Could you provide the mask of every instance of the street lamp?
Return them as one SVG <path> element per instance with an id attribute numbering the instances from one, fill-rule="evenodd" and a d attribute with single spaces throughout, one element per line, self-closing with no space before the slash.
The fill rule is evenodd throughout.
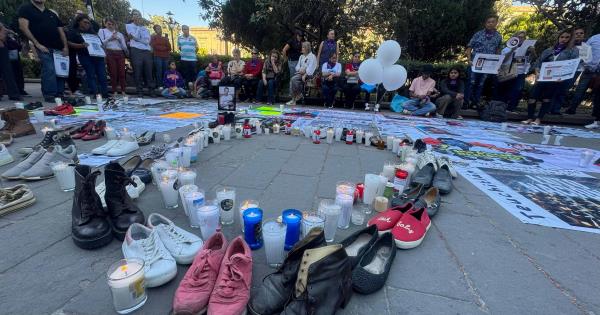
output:
<path id="1" fill-rule="evenodd" d="M 173 31 L 179 24 L 178 22 L 174 20 L 172 16 L 175 15 L 170 11 L 169 11 L 165 14 L 168 16 L 167 25 L 169 29 L 171 37 L 171 42 L 172 48 L 174 51 L 175 47 L 174 42 L 174 38 Z"/>

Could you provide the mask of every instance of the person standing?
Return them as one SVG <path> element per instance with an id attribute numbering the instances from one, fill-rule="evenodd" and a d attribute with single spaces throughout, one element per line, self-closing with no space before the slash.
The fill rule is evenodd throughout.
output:
<path id="1" fill-rule="evenodd" d="M 259 57 L 257 48 L 252 48 L 252 59 L 245 63 L 243 74 L 243 84 L 246 97 L 248 102 L 252 102 L 254 101 L 258 83 L 260 77 L 262 76 L 263 62 Z"/>
<path id="2" fill-rule="evenodd" d="M 105 61 L 104 57 L 91 56 L 88 51 L 89 44 L 84 41 L 83 34 L 88 35 L 97 36 L 95 31 L 92 29 L 90 20 L 87 15 L 78 15 L 74 22 L 74 26 L 68 33 L 68 43 L 70 48 L 75 51 L 81 65 L 85 69 L 88 87 L 88 94 L 95 96 L 98 92 L 105 98 L 109 97 L 108 92 Z"/>
<path id="3" fill-rule="evenodd" d="M 288 69 L 289 67 L 290 79 L 295 73 L 295 68 L 298 62 L 301 52 L 302 45 L 303 39 L 303 35 L 301 31 L 296 30 L 293 37 L 286 43 L 282 50 L 282 55 L 287 59 Z"/>
<path id="4" fill-rule="evenodd" d="M 516 56 L 516 50 L 523 44 L 527 37 L 527 32 L 522 30 L 516 32 L 513 36 L 519 38 L 519 44 L 513 48 L 506 47 L 502 49 L 501 54 L 506 57 L 503 66 L 516 67 L 516 77 L 502 82 L 498 82 L 495 92 L 499 100 L 507 103 L 507 111 L 514 113 L 520 101 L 526 77 L 529 72 L 531 65 L 531 60 L 535 59 L 536 54 L 533 45 L 528 48 L 523 56 Z"/>
<path id="5" fill-rule="evenodd" d="M 7 36 L 6 40 L 5 45 L 8 51 L 9 58 L 17 87 L 19 91 L 19 94 L 24 96 L 29 95 L 24 88 L 24 77 L 20 53 L 22 46 L 20 38 L 17 33 L 13 31 L 5 26 L 7 32 Z"/>
<path id="6" fill-rule="evenodd" d="M 579 50 L 579 54 L 582 59 L 579 70 L 574 79 L 579 78 L 578 84 L 576 86 L 574 95 L 569 107 L 566 112 L 566 114 L 575 114 L 577 108 L 584 99 L 585 95 L 590 84 L 600 71 L 599 63 L 600 61 L 600 34 L 596 34 L 588 39 L 586 43 L 576 46 Z M 578 30 L 575 30 L 576 42 L 578 38 L 577 34 Z"/>
<path id="7" fill-rule="evenodd" d="M 167 69 L 171 51 L 172 50 L 171 45 L 168 39 L 162 33 L 162 27 L 156 23 L 153 28 L 155 34 L 151 38 L 150 46 L 152 47 L 156 81 L 160 84 L 164 83 L 163 82 L 163 76 Z M 162 86 L 160 89 L 162 90 Z"/>
<path id="8" fill-rule="evenodd" d="M 339 55 L 339 46 L 335 38 L 335 30 L 329 30 L 327 34 L 327 39 L 321 42 L 319 46 L 317 57 L 319 67 L 321 67 L 330 60 L 331 56 L 334 54 Z"/>
<path id="9" fill-rule="evenodd" d="M 559 92 L 554 96 L 549 114 L 552 115 L 562 115 L 560 111 L 562 106 L 567 107 L 567 98 L 569 91 L 574 85 L 584 70 L 584 61 L 580 60 L 578 68 L 573 78 L 563 81 Z M 582 27 L 573 28 L 574 44 L 574 48 L 581 52 L 580 56 L 587 58 L 590 47 L 585 42 L 585 29 Z M 581 101 L 589 83 L 589 79 L 587 80 L 584 79 L 586 85 L 583 90 L 583 94 L 579 96 Z"/>
<path id="10" fill-rule="evenodd" d="M 557 43 L 552 47 L 547 48 L 542 52 L 535 65 L 535 73 L 538 80 L 535 84 L 528 100 L 527 111 L 528 109 L 528 119 L 522 122 L 525 124 L 540 125 L 541 121 L 544 117 L 551 109 L 552 101 L 561 90 L 563 86 L 563 82 L 557 81 L 558 82 L 539 81 L 542 63 L 547 62 L 569 60 L 578 58 L 578 51 L 574 46 L 574 37 L 570 31 L 561 31 L 558 37 Z M 540 99 L 542 103 L 537 118 L 535 114 L 536 104 Z"/>
<path id="11" fill-rule="evenodd" d="M 104 46 L 106 53 L 106 61 L 111 81 L 112 91 L 115 95 L 118 91 L 119 85 L 122 93 L 125 97 L 126 92 L 125 59 L 128 54 L 127 46 L 125 40 L 124 35 L 117 30 L 115 21 L 108 17 L 105 21 L 105 28 L 101 29 L 98 34 Z"/>
<path id="12" fill-rule="evenodd" d="M 498 16 L 487 16 L 485 23 L 485 28 L 475 33 L 468 43 L 466 51 L 466 55 L 469 62 L 469 66 L 467 72 L 467 79 L 465 93 L 465 100 L 468 106 L 475 108 L 478 108 L 481 95 L 486 80 L 490 75 L 482 73 L 474 73 L 471 69 L 473 59 L 477 53 L 484 54 L 497 54 L 501 47 L 502 37 L 496 29 L 498 22 Z"/>
<path id="13" fill-rule="evenodd" d="M 195 81 L 196 71 L 197 56 L 198 48 L 198 44 L 195 38 L 189 34 L 189 26 L 183 24 L 182 29 L 182 34 L 177 41 L 181 56 L 180 70 L 185 80 L 187 88 L 189 83 Z"/>
<path id="14" fill-rule="evenodd" d="M 599 129 L 600 127 L 600 79 L 599 81 L 597 76 L 596 78 L 593 82 L 592 87 L 592 91 L 594 95 L 593 100 L 593 107 L 592 116 L 594 117 L 594 121 L 591 124 L 585 125 L 585 128 L 590 129 Z M 596 35 L 594 36 L 598 36 L 600 35 Z"/>
<path id="15" fill-rule="evenodd" d="M 152 75 L 152 54 L 150 44 L 150 33 L 143 25 L 143 21 L 141 14 L 138 10 L 132 10 L 132 23 L 126 25 L 126 30 L 130 45 L 130 58 L 134 73 L 134 79 L 136 83 L 136 88 L 138 96 L 143 98 L 143 83 L 145 82 L 151 96 L 155 95 L 155 86 Z"/>
<path id="16" fill-rule="evenodd" d="M 3 80 L 10 100 L 17 101 L 23 100 L 19 93 L 19 90 L 16 83 L 13 79 L 13 75 L 14 77 L 12 66 L 9 60 L 9 51 L 6 45 L 7 42 L 8 32 L 7 28 L 0 22 L 0 76 Z M 0 94 L 0 98 L 3 96 Z"/>
<path id="17" fill-rule="evenodd" d="M 35 48 L 42 67 L 41 76 L 41 86 L 43 97 L 46 102 L 54 102 L 54 97 L 62 97 L 64 92 L 64 79 L 56 76 L 56 72 L 54 66 L 54 52 L 61 53 L 66 57 L 69 53 L 66 36 L 63 28 L 64 25 L 57 15 L 57 14 L 45 7 L 46 0 L 31 0 L 19 6 L 18 13 L 18 18 L 20 30 L 33 44 Z"/>

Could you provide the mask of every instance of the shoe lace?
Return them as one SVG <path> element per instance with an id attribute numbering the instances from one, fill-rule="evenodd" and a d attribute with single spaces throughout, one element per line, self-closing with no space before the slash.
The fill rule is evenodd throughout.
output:
<path id="1" fill-rule="evenodd" d="M 54 141 L 54 137 L 52 136 L 56 135 L 52 132 L 46 132 L 46 133 L 43 139 L 38 145 L 43 147 L 47 147 L 53 143 Z"/>
<path id="2" fill-rule="evenodd" d="M 158 246 L 157 243 L 158 243 L 156 233 L 152 233 L 149 238 L 142 242 L 142 246 L 144 250 L 144 261 L 146 262 L 148 267 L 149 267 L 155 262 L 161 259 L 166 255 L 165 251 L 162 246 Z"/>
<path id="3" fill-rule="evenodd" d="M 103 215 L 103 213 L 97 213 L 98 208 L 94 206 L 100 201 L 98 196 L 95 191 L 95 183 L 96 177 L 102 173 L 99 171 L 95 171 L 85 176 L 83 183 L 83 186 L 78 195 L 78 199 L 85 202 L 81 202 L 81 215 L 83 220 L 86 220 L 91 217 L 97 215 Z"/>
<path id="4" fill-rule="evenodd" d="M 241 282 L 243 282 L 243 274 L 239 267 L 239 262 L 242 262 L 244 259 L 238 256 L 232 256 L 229 260 L 225 261 L 225 268 L 224 275 L 221 279 L 221 282 L 217 284 L 218 288 L 222 296 L 231 296 L 238 292 L 237 288 L 239 287 Z"/>
<path id="5" fill-rule="evenodd" d="M 167 234 L 170 238 L 178 244 L 185 243 L 191 243 L 192 239 L 188 236 L 183 234 L 179 231 L 172 225 L 167 226 L 163 224 L 159 225 Z"/>
<path id="6" fill-rule="evenodd" d="M 193 265 L 194 269 L 192 273 L 192 282 L 193 286 L 199 286 L 203 285 L 208 284 L 212 281 L 211 276 L 215 273 L 211 271 L 218 270 L 220 266 L 216 263 L 211 262 L 210 257 L 212 256 L 213 250 L 211 249 L 207 249 L 201 251 L 198 255 L 199 262 Z"/>

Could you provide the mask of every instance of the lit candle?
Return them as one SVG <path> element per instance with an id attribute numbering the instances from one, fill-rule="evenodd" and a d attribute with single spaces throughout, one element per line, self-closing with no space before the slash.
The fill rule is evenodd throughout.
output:
<path id="1" fill-rule="evenodd" d="M 194 163 L 197 162 L 198 157 L 199 147 L 197 140 L 195 138 L 190 136 L 185 141 L 184 146 L 190 148 L 190 163 Z"/>
<path id="2" fill-rule="evenodd" d="M 314 212 L 308 212 L 308 211 L 303 213 L 302 222 L 303 237 L 307 236 L 311 229 L 319 227 L 324 229 L 325 217 L 323 214 L 321 214 Z"/>
<path id="3" fill-rule="evenodd" d="M 275 134 L 279 134 L 280 130 L 280 125 L 278 123 L 274 123 L 276 124 L 273 124 L 273 133 Z"/>
<path id="4" fill-rule="evenodd" d="M 180 170 L 178 178 L 179 180 L 179 184 L 180 186 L 187 185 L 193 185 L 197 176 L 196 172 L 195 172 L 191 170 Z"/>
<path id="5" fill-rule="evenodd" d="M 392 180 L 394 178 L 395 166 L 392 162 L 386 162 L 383 167 L 383 171 L 382 173 L 388 180 Z"/>
<path id="6" fill-rule="evenodd" d="M 258 208 L 259 206 L 259 202 L 255 200 L 244 200 L 241 204 L 239 210 L 240 221 L 241 231 L 244 232 L 244 228 L 243 219 L 244 211 L 250 208 Z"/>
<path id="7" fill-rule="evenodd" d="M 386 141 L 386 145 L 388 149 L 388 150 L 392 150 L 393 148 L 393 141 L 394 137 L 392 136 L 387 136 Z"/>
<path id="8" fill-rule="evenodd" d="M 231 138 L 231 126 L 227 125 L 226 125 L 224 127 L 223 125 L 222 131 L 224 138 L 225 141 L 229 141 Z"/>
<path id="9" fill-rule="evenodd" d="M 179 196 L 184 209 L 184 213 L 189 217 L 190 215 L 190 210 L 187 204 L 185 197 L 186 194 L 192 192 L 197 192 L 198 190 L 198 186 L 192 184 L 188 184 L 180 187 L 178 191 L 179 192 Z"/>
<path id="10" fill-rule="evenodd" d="M 178 175 L 176 170 L 165 170 L 161 175 L 161 180 L 159 184 L 159 188 L 162 196 L 165 208 L 169 209 L 173 209 L 178 207 L 178 193 L 174 186 L 177 179 Z"/>
<path id="11" fill-rule="evenodd" d="M 200 223 L 198 215 L 197 209 L 205 204 L 205 192 L 199 188 L 197 191 L 186 192 L 184 196 L 184 203 L 188 210 L 189 214 L 190 226 L 194 228 L 200 228 Z"/>
<path id="12" fill-rule="evenodd" d="M 192 148 L 189 146 L 185 146 L 185 145 L 179 149 L 181 149 L 181 155 L 180 166 L 187 167 L 189 167 L 191 162 Z"/>
<path id="13" fill-rule="evenodd" d="M 364 135 L 364 131 L 362 130 L 357 130 L 356 133 L 356 140 L 357 144 L 361 144 L 363 140 Z"/>
<path id="14" fill-rule="evenodd" d="M 244 218 L 244 238 L 249 247 L 253 250 L 261 248 L 263 244 L 262 235 L 259 228 L 262 224 L 263 211 L 259 208 L 248 208 L 244 213 L 243 220 Z"/>
<path id="15" fill-rule="evenodd" d="M 61 189 L 66 192 L 73 191 L 75 186 L 74 166 L 69 166 L 67 163 L 59 162 L 52 165 L 52 169 L 53 173 L 57 180 Z"/>
<path id="16" fill-rule="evenodd" d="M 180 164 L 181 148 L 174 148 L 170 150 L 165 154 L 165 159 L 169 167 L 176 169 L 178 168 Z"/>
<path id="17" fill-rule="evenodd" d="M 393 141 L 392 152 L 396 154 L 398 154 L 401 141 L 403 140 L 399 138 L 394 138 Z"/>
<path id="18" fill-rule="evenodd" d="M 371 146 L 371 138 L 373 137 L 373 133 L 371 132 L 366 132 L 365 135 L 365 146 Z"/>
<path id="19" fill-rule="evenodd" d="M 334 132 L 333 128 L 328 128 L 327 132 L 326 133 L 326 141 L 328 144 L 332 144 L 333 142 L 334 136 Z"/>
<path id="20" fill-rule="evenodd" d="M 373 205 L 374 210 L 378 212 L 382 212 L 386 210 L 388 207 L 388 200 L 387 198 L 382 196 L 379 196 L 375 198 Z"/>
<path id="21" fill-rule="evenodd" d="M 298 210 L 294 209 L 287 209 L 282 212 L 282 220 L 287 226 L 286 236 L 285 243 L 285 250 L 289 250 L 298 242 L 300 235 L 300 230 L 302 217 L 302 213 Z"/>
<path id="22" fill-rule="evenodd" d="M 116 132 L 113 127 L 108 126 L 106 127 L 105 128 L 105 134 L 108 140 L 115 140 L 117 137 Z"/>
<path id="23" fill-rule="evenodd" d="M 337 204 L 339 205 L 341 209 L 340 214 L 338 218 L 338 223 L 337 227 L 341 229 L 347 229 L 349 226 L 352 211 L 353 207 L 353 196 L 345 194 L 337 194 L 335 199 Z"/>
<path id="24" fill-rule="evenodd" d="M 48 127 L 43 127 L 41 130 L 44 135 L 49 131 L 53 131 L 53 129 Z"/>
<path id="25" fill-rule="evenodd" d="M 217 189 L 216 196 L 217 202 L 220 209 L 221 224 L 225 225 L 229 225 L 234 223 L 234 210 L 235 205 L 236 193 L 235 189 L 227 187 Z"/>
<path id="26" fill-rule="evenodd" d="M 152 164 L 151 169 L 151 171 L 155 186 L 156 184 L 157 186 L 161 179 L 160 175 L 169 168 L 169 167 L 168 163 L 162 160 L 157 160 Z"/>
<path id="27" fill-rule="evenodd" d="M 107 282 L 112 294 L 113 304 L 116 311 L 120 314 L 127 314 L 141 307 L 146 302 L 147 298 L 144 282 L 144 261 L 140 259 L 123 259 L 110 266 L 107 272 Z"/>
<path id="28" fill-rule="evenodd" d="M 201 230 L 203 240 L 208 240 L 216 231 L 219 227 L 219 211 L 218 207 L 214 203 L 214 201 L 205 201 L 205 203 L 197 206 L 195 211 L 198 219 L 198 224 Z"/>

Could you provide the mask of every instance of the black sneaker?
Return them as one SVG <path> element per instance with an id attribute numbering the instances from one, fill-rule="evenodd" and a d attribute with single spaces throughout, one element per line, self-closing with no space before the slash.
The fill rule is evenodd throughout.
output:
<path id="1" fill-rule="evenodd" d="M 39 102 L 31 102 L 25 105 L 24 108 L 27 110 L 35 110 L 35 109 L 43 107 L 42 103 L 38 101 Z"/>
<path id="2" fill-rule="evenodd" d="M 355 291 L 362 294 L 370 294 L 376 292 L 384 286 L 389 274 L 390 268 L 396 255 L 396 251 L 394 239 L 391 233 L 387 232 L 377 239 L 364 255 L 361 260 L 352 272 L 352 284 Z"/>
<path id="3" fill-rule="evenodd" d="M 60 145 L 63 149 L 71 145 L 75 145 L 69 134 L 63 131 L 57 130 L 47 131 L 44 137 L 40 143 L 33 147 L 26 147 L 20 148 L 17 152 L 22 155 L 27 155 L 33 152 L 33 148 L 37 146 L 40 146 L 46 149 L 52 146 Z"/>

